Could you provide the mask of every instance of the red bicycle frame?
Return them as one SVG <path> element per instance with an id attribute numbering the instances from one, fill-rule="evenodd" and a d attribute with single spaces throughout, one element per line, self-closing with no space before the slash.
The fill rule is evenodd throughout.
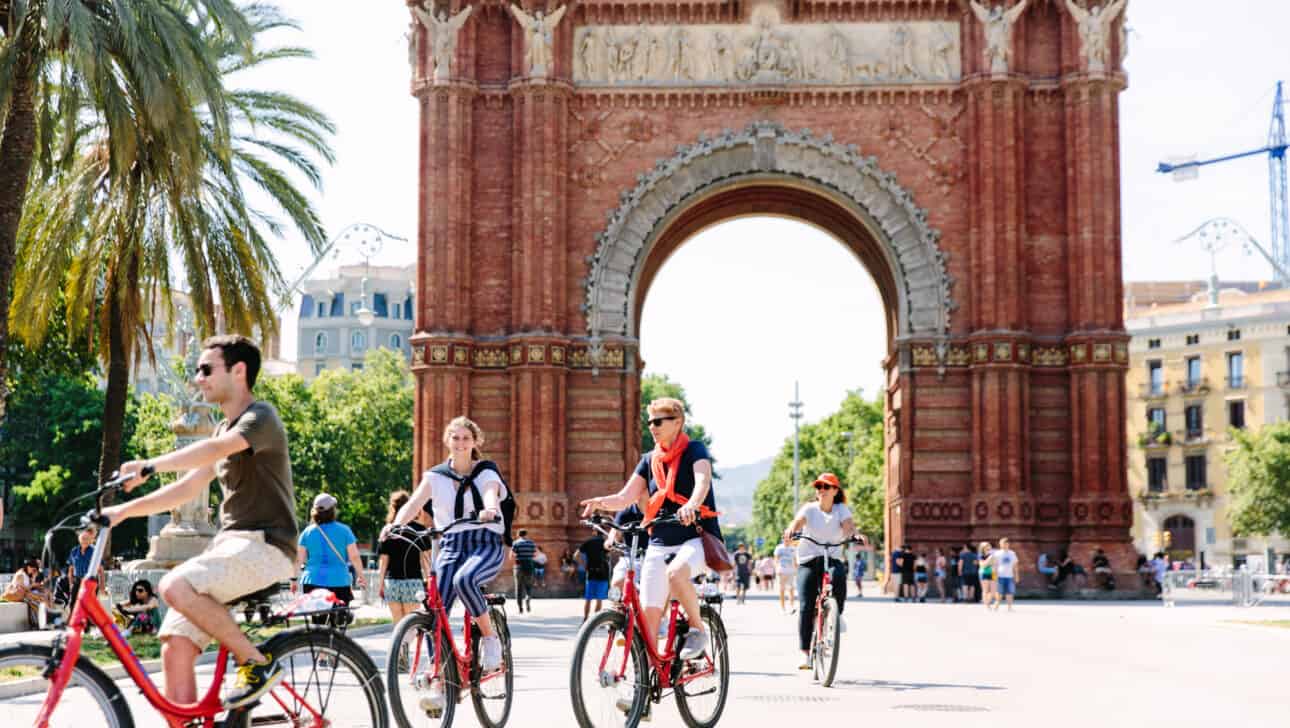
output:
<path id="1" fill-rule="evenodd" d="M 433 655 L 440 654 L 441 639 L 445 639 L 453 657 L 457 664 L 459 678 L 464 685 L 469 684 L 472 658 L 472 628 L 476 619 L 467 611 L 464 618 L 463 633 L 464 650 L 458 651 L 449 623 L 447 612 L 444 608 L 435 573 L 430 570 L 424 603 L 427 612 L 435 616 L 435 622 L 433 640 Z M 412 655 L 410 674 L 416 675 L 421 656 L 420 651 L 421 643 L 417 642 L 417 654 Z M 505 665 L 492 672 L 480 676 L 480 683 L 505 675 Z M 441 679 L 441 661 L 436 659 L 432 679 Z"/>
<path id="2" fill-rule="evenodd" d="M 668 631 L 665 651 L 660 654 L 656 648 L 654 639 L 643 639 L 651 669 L 659 675 L 659 690 L 678 687 L 698 678 L 713 674 L 716 670 L 711 655 L 704 653 L 706 665 L 703 670 L 683 675 L 673 684 L 671 677 L 671 665 L 678 658 L 675 646 L 677 622 L 681 612 L 679 602 L 671 599 L 668 620 Z M 624 583 L 622 597 L 619 601 L 626 617 L 625 644 L 622 660 L 617 670 L 617 679 L 622 680 L 626 677 L 627 663 L 634 630 L 639 630 L 642 635 L 649 635 L 635 582 L 636 565 L 635 548 L 629 548 L 628 566 Z M 611 634 L 601 659 L 599 669 L 604 674 L 615 641 Z"/>
<path id="3" fill-rule="evenodd" d="M 202 698 L 195 704 L 177 704 L 163 696 L 144 669 L 139 659 L 117 629 L 116 624 L 97 598 L 98 578 L 92 575 L 83 579 L 62 651 L 62 656 L 51 680 L 51 684 L 37 721 L 37 728 L 46 728 L 71 676 L 73 668 L 79 658 L 83 635 L 87 622 L 98 628 L 130 677 L 150 703 L 166 720 L 171 728 L 180 728 L 193 719 L 202 718 L 206 728 L 213 726 L 215 716 L 223 712 L 219 691 L 227 665 L 228 650 L 221 646 L 218 655 L 212 683 Z M 96 545 L 96 553 L 102 553 L 102 542 Z M 314 713 L 316 718 L 321 718 L 320 714 Z M 90 574 L 98 573 L 95 568 Z"/>

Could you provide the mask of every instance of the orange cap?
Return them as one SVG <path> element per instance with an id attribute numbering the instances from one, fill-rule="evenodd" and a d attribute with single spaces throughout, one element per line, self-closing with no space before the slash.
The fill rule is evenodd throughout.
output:
<path id="1" fill-rule="evenodd" d="M 839 479 L 832 473 L 826 472 L 821 474 L 813 481 L 812 486 L 822 483 L 830 485 L 839 488 L 841 487 Z"/>

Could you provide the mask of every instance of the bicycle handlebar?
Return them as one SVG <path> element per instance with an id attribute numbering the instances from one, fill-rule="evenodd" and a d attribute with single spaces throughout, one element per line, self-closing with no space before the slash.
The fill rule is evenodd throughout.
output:
<path id="1" fill-rule="evenodd" d="M 619 525 L 611 519 L 597 513 L 582 521 L 583 524 L 604 533 L 603 528 L 609 528 L 624 533 L 642 532 L 655 525 L 684 525 L 675 515 L 661 516 L 654 519 L 648 523 L 638 522 L 626 525 Z"/>
<path id="2" fill-rule="evenodd" d="M 824 548 L 833 548 L 855 543 L 863 543 L 859 538 L 853 537 L 838 543 L 827 543 L 819 541 L 803 533 L 799 532 L 794 534 L 790 534 L 790 538 L 794 538 L 804 539 Z"/>

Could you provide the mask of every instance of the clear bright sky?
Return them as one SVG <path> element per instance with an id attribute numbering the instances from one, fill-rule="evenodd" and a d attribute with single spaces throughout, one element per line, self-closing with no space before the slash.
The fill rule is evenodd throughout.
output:
<path id="1" fill-rule="evenodd" d="M 714 454 L 727 467 L 772 456 L 792 429 L 787 404 L 798 379 L 807 422 L 833 412 L 848 388 L 862 387 L 871 395 L 881 383 L 885 333 L 879 297 L 868 273 L 840 244 L 812 227 L 780 220 L 737 220 L 704 232 L 682 247 L 662 269 L 646 299 L 641 335 L 647 370 L 667 373 L 686 387 L 696 417 L 714 434 Z M 1153 172 L 1156 163 L 1176 155 L 1197 154 L 1203 158 L 1261 147 L 1266 139 L 1274 82 L 1290 78 L 1290 2 L 1265 0 L 1129 0 L 1129 89 L 1120 96 L 1124 279 L 1201 279 L 1209 274 L 1209 259 L 1195 248 L 1170 242 L 1212 216 L 1233 216 L 1265 245 L 1269 230 L 1267 162 L 1263 155 L 1203 169 L 1198 180 L 1180 184 Z M 320 208 L 331 232 L 357 221 L 370 222 L 413 240 L 416 233 L 417 106 L 410 95 L 406 45 L 408 14 L 403 0 L 288 0 L 280 5 L 304 26 L 285 40 L 314 49 L 316 61 L 286 63 L 244 79 L 249 86 L 288 89 L 323 108 L 337 124 L 337 164 L 327 172 Z M 1217 262 L 1221 278 L 1268 279 L 1272 273 L 1263 261 L 1232 250 Z M 303 269 L 309 260 L 302 242 L 284 240 L 279 255 L 288 274 Z M 412 245 L 389 242 L 381 262 L 398 263 L 415 259 Z M 284 319 L 284 352 L 294 357 L 296 317 Z M 702 328 L 675 335 L 697 321 Z M 698 291 L 707 302 L 696 311 Z"/>

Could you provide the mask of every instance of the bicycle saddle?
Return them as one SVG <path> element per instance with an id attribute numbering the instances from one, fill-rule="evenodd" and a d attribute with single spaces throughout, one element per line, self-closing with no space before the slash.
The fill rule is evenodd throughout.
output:
<path id="1" fill-rule="evenodd" d="M 485 594 L 485 599 L 487 604 L 492 605 L 500 606 L 505 604 L 507 599 L 506 595 L 491 593 L 493 594 Z"/>

